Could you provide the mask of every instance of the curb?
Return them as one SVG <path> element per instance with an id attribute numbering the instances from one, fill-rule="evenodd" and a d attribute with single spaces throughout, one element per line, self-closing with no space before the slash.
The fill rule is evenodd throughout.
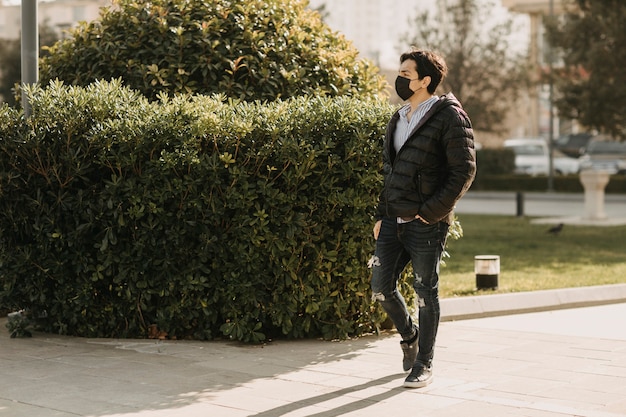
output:
<path id="1" fill-rule="evenodd" d="M 441 321 L 449 321 L 497 316 L 591 306 L 626 302 L 626 284 L 606 285 L 526 292 L 449 298 L 440 299 L 441 313 Z"/>

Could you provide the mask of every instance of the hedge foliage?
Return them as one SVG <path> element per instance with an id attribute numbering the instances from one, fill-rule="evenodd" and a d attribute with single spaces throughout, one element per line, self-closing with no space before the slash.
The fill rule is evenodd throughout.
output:
<path id="1" fill-rule="evenodd" d="M 548 177 L 545 175 L 535 176 L 510 174 L 508 175 L 478 175 L 471 188 L 472 191 L 494 191 L 537 192 L 543 192 L 548 190 Z M 580 180 L 580 175 L 574 174 L 569 175 L 558 175 L 553 178 L 553 191 L 557 192 L 572 193 L 584 193 L 584 188 Z M 609 182 L 604 191 L 608 194 L 622 194 L 626 193 L 626 175 L 615 174 L 611 176 Z"/>
<path id="2" fill-rule="evenodd" d="M 146 337 L 152 328 L 171 338 L 209 339 L 223 336 L 254 342 L 276 337 L 306 337 L 343 338 L 374 330 L 383 319 L 380 307 L 370 302 L 367 262 L 373 251 L 372 212 L 380 185 L 380 148 L 384 127 L 393 109 L 382 101 L 347 98 L 299 98 L 262 104 L 230 101 L 221 96 L 182 96 L 151 101 L 117 82 L 97 82 L 83 89 L 58 83 L 30 92 L 33 116 L 25 122 L 21 114 L 4 105 L 0 110 L 0 307 L 15 310 L 27 308 L 43 331 L 92 337 Z"/>
<path id="3" fill-rule="evenodd" d="M 346 39 L 323 23 L 318 13 L 307 8 L 307 2 L 302 0 L 116 0 L 113 7 L 103 8 L 99 20 L 83 24 L 70 32 L 70 36 L 49 49 L 49 55 L 41 60 L 40 80 L 44 85 L 57 78 L 68 84 L 85 86 L 97 80 L 123 79 L 125 84 L 154 100 L 162 92 L 172 95 L 176 93 L 221 94 L 243 100 L 272 100 L 304 95 L 339 96 L 376 96 L 385 88 L 384 79 L 373 64 L 358 57 L 358 50 Z"/>
<path id="4" fill-rule="evenodd" d="M 490 175 L 501 175 L 512 174 L 515 169 L 515 154 L 511 149 L 503 148 L 484 148 L 476 151 L 477 159 L 477 167 L 478 169 L 477 176 Z"/>

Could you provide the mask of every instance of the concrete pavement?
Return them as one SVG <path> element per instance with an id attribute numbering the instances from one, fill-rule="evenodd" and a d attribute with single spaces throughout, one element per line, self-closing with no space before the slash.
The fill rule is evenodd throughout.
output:
<path id="1" fill-rule="evenodd" d="M 429 417 L 479 416 L 484 417 L 559 417 L 568 416 L 607 417 L 626 416 L 626 303 L 456 321 L 442 321 L 437 342 L 434 382 L 426 388 L 414 390 L 402 388 L 401 355 L 398 336 L 393 332 L 338 342 L 312 340 L 276 341 L 263 346 L 251 346 L 225 341 L 216 342 L 86 339 L 36 333 L 33 338 L 10 339 L 2 318 L 0 340 L 0 417 L 68 417 L 73 416 L 130 417 L 357 416 L 387 416 L 401 413 Z"/>

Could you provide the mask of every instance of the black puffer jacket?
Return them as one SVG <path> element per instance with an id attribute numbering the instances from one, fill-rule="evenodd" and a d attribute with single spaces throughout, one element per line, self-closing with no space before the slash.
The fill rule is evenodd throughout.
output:
<path id="1" fill-rule="evenodd" d="M 407 141 L 396 155 L 393 143 L 394 134 L 399 117 L 398 111 L 393 115 L 387 127 L 383 150 L 384 174 L 384 185 L 377 210 L 377 217 L 412 217 L 417 214 L 430 223 L 441 221 L 451 224 L 453 217 L 452 212 L 456 203 L 469 188 L 475 176 L 476 166 L 473 132 L 469 118 L 454 95 L 448 94 L 440 97 L 439 101 L 433 105 L 410 135 Z"/>

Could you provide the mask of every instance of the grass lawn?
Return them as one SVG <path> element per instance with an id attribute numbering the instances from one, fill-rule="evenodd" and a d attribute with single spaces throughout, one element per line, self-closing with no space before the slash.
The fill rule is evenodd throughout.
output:
<path id="1" fill-rule="evenodd" d="M 441 269 L 440 296 L 445 297 L 539 290 L 622 283 L 626 283 L 626 226 L 614 227 L 597 227 L 566 225 L 557 237 L 546 232 L 552 226 L 530 224 L 530 219 L 504 216 L 458 214 L 465 235 L 461 239 L 448 241 L 448 251 L 452 257 L 445 259 L 446 265 Z M 499 289 L 495 290 L 475 290 L 474 255 L 500 255 Z"/>

